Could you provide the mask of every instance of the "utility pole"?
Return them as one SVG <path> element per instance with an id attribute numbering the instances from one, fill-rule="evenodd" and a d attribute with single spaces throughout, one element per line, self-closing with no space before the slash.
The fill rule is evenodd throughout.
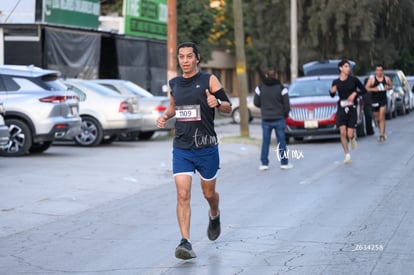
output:
<path id="1" fill-rule="evenodd" d="M 176 4 L 176 0 L 168 0 L 167 4 L 168 8 L 167 37 L 167 80 L 171 79 L 177 75 L 177 61 L 176 57 L 177 37 L 177 17 Z"/>
<path id="2" fill-rule="evenodd" d="M 243 18 L 242 7 L 241 0 L 233 0 L 234 25 L 235 37 L 236 59 L 236 69 L 238 84 L 239 92 L 238 90 L 239 98 L 240 124 L 240 135 L 245 137 L 249 137 L 248 115 L 247 104 L 247 79 L 246 72 L 245 49 L 244 47 L 245 43 L 244 35 Z"/>
<path id="3" fill-rule="evenodd" d="M 291 83 L 297 79 L 298 75 L 298 55 L 297 34 L 297 0 L 291 0 Z"/>

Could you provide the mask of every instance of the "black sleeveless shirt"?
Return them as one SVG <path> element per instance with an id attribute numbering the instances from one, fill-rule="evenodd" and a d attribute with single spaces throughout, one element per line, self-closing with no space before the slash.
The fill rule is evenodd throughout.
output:
<path id="1" fill-rule="evenodd" d="M 379 98 L 383 98 L 386 97 L 386 90 L 382 91 L 380 91 L 373 93 L 372 92 L 372 97 L 374 100 Z M 384 75 L 382 81 L 379 81 L 374 75 L 374 84 L 370 87 L 376 87 L 381 84 L 384 86 L 386 85 L 386 79 Z"/>
<path id="2" fill-rule="evenodd" d="M 209 89 L 209 85 L 211 74 L 200 71 L 191 78 L 185 78 L 181 76 L 177 76 L 169 81 L 172 96 L 176 106 L 176 111 L 175 134 L 173 143 L 173 147 L 184 149 L 193 149 L 202 148 L 218 144 L 217 136 L 214 127 L 214 121 L 215 109 L 208 106 L 207 101 L 206 89 Z"/>
<path id="3" fill-rule="evenodd" d="M 379 81 L 376 77 L 375 75 L 374 77 L 374 83 L 372 87 L 375 87 L 379 85 L 379 84 L 383 84 L 384 86 L 386 85 L 386 81 L 385 76 L 384 76 L 382 81 Z"/>

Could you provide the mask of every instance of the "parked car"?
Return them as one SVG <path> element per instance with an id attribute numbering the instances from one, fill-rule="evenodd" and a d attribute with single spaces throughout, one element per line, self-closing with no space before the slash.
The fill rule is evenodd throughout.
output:
<path id="1" fill-rule="evenodd" d="M 338 65 L 341 60 L 337 59 L 328 59 L 330 60 L 325 60 L 313 61 L 306 63 L 302 66 L 303 70 L 305 76 L 309 76 L 328 75 L 337 75 L 339 74 Z M 352 71 L 355 65 L 355 61 L 349 61 L 351 70 Z"/>
<path id="2" fill-rule="evenodd" d="M 250 122 L 255 118 L 261 118 L 260 108 L 256 107 L 253 103 L 253 96 L 247 96 L 246 99 L 247 102 L 248 120 Z M 232 112 L 230 113 L 231 119 L 232 117 L 233 122 L 239 124 L 240 122 L 240 108 L 239 97 L 231 97 L 230 100 L 232 104 Z M 228 114 L 221 113 L 219 114 L 226 116 L 230 114 Z"/>
<path id="3" fill-rule="evenodd" d="M 288 142 L 290 137 L 300 140 L 308 136 L 322 135 L 339 134 L 339 129 L 336 124 L 336 116 L 338 96 L 332 97 L 328 94 L 333 80 L 339 76 L 333 75 L 329 76 L 313 76 L 297 78 L 290 87 L 289 92 L 291 108 L 290 114 L 286 121 L 286 138 Z M 357 111 L 358 115 L 356 133 L 358 137 L 365 136 L 365 122 L 363 108 L 363 101 L 362 96 L 358 97 Z"/>
<path id="4" fill-rule="evenodd" d="M 411 92 L 414 93 L 414 76 L 409 75 L 411 76 L 406 76 L 406 78 L 408 82 L 411 89 Z"/>
<path id="5" fill-rule="evenodd" d="M 391 78 L 393 86 L 392 92 L 395 99 L 395 104 L 396 110 L 398 115 L 403 115 L 409 113 L 414 108 L 413 103 L 413 96 L 410 90 L 410 86 L 406 77 L 402 70 L 384 70 L 384 74 Z M 370 75 L 374 75 L 374 72 L 371 72 Z"/>
<path id="6" fill-rule="evenodd" d="M 7 125 L 5 125 L 4 116 L 5 111 L 4 106 L 2 102 L 0 102 L 0 149 L 8 143 L 9 139 L 9 133 Z"/>
<path id="7" fill-rule="evenodd" d="M 116 140 L 119 135 L 134 131 L 139 131 L 142 124 L 142 117 L 138 112 L 138 105 L 136 97 L 132 96 L 127 96 L 121 95 L 110 89 L 86 80 L 76 79 L 67 79 L 64 82 L 67 87 L 78 95 L 80 99 L 79 106 L 79 113 L 82 119 L 81 133 L 74 138 L 75 142 L 79 145 L 84 146 L 95 146 L 101 144 L 109 144 Z"/>
<path id="8" fill-rule="evenodd" d="M 9 130 L 9 141 L 0 151 L 0 155 L 7 156 L 20 156 L 29 153 L 41 153 L 48 149 L 56 138 L 71 138 L 80 133 L 81 120 L 78 113 L 79 103 L 77 96 L 68 90 L 58 79 L 59 75 L 58 71 L 42 69 L 37 67 L 30 66 L 4 65 L 0 67 L 0 101 L 2 101 L 6 110 L 4 118 Z"/>
<path id="9" fill-rule="evenodd" d="M 146 90 L 130 81 L 115 79 L 97 79 L 92 81 L 109 88 L 121 94 L 129 96 L 134 95 L 138 98 L 139 106 L 139 110 L 143 117 L 143 122 L 140 131 L 136 133 L 139 139 L 145 140 L 149 139 L 154 135 L 155 131 L 162 130 L 170 130 L 174 128 L 175 118 L 170 119 L 164 129 L 159 129 L 157 126 L 157 120 L 166 110 L 170 101 L 167 96 L 155 96 Z"/>

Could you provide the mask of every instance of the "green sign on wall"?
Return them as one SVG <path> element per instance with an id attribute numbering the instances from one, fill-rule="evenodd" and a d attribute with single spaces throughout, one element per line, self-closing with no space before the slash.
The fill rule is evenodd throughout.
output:
<path id="1" fill-rule="evenodd" d="M 153 38 L 165 40 L 167 39 L 167 23 L 168 19 L 167 0 L 125 0 L 125 34 L 149 38 Z"/>
<path id="2" fill-rule="evenodd" d="M 91 28 L 97 29 L 99 25 L 99 21 L 98 18 L 100 14 L 100 0 L 44 0 L 43 11 L 44 17 L 43 21 L 47 23 L 54 24 L 69 26 L 75 26 Z"/>

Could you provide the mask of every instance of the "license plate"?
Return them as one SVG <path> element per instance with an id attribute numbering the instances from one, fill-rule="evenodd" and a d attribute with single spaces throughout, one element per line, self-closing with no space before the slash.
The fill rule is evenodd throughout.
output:
<path id="1" fill-rule="evenodd" d="M 304 121 L 304 127 L 308 129 L 310 128 L 310 129 L 314 128 L 318 128 L 318 121 L 316 120 L 307 120 L 309 121 Z"/>

